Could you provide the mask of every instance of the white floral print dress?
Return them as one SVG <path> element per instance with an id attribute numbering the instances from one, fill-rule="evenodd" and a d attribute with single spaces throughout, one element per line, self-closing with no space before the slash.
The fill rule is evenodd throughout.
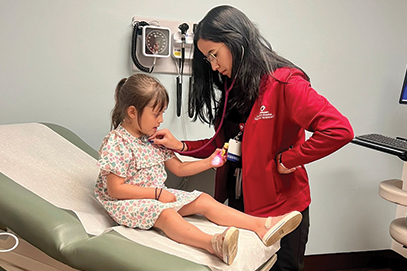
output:
<path id="1" fill-rule="evenodd" d="M 98 201 L 102 204 L 109 214 L 118 224 L 133 228 L 149 229 L 154 225 L 161 212 L 166 209 L 171 208 L 178 210 L 185 205 L 195 200 L 202 193 L 198 191 L 189 192 L 167 188 L 164 184 L 167 177 L 164 165 L 164 161 L 174 158 L 173 151 L 154 145 L 149 142 L 145 143 L 139 138 L 134 137 L 120 125 L 116 129 L 110 132 L 104 139 L 99 151 L 100 159 L 97 163 L 100 168 L 99 174 L 95 188 L 95 195 Z M 154 199 L 142 199 L 120 200 L 110 197 L 107 190 L 107 175 L 111 173 L 115 174 L 121 177 L 125 178 L 125 183 L 142 187 L 163 188 L 174 194 L 177 198 L 177 202 L 167 203 L 163 203 Z"/>

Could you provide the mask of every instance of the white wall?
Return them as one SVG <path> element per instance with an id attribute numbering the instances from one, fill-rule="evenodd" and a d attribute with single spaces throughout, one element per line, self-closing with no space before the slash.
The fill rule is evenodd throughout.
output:
<path id="1" fill-rule="evenodd" d="M 199 21 L 218 1 L 158 1 L 146 3 L 140 1 L 80 0 L 0 0 L 0 124 L 32 122 L 48 122 L 60 124 L 74 131 L 96 149 L 110 126 L 110 112 L 113 106 L 113 93 L 118 80 L 132 74 L 130 58 L 131 17 L 138 16 L 180 21 Z M 239 0 L 232 3 L 255 21 L 276 51 L 304 68 L 311 77 L 313 86 L 350 119 L 356 134 L 377 132 L 393 136 L 407 136 L 407 106 L 397 104 L 407 61 L 406 2 L 402 0 L 347 0 L 339 1 L 329 0 L 247 1 Z M 391 240 L 388 233 L 388 227 L 396 212 L 396 206 L 380 198 L 377 193 L 380 180 L 401 177 L 402 161 L 396 157 L 350 144 L 333 155 L 308 165 L 313 201 L 311 205 L 311 226 L 307 254 L 329 253 L 390 248 Z M 165 115 L 165 127 L 169 127 L 177 137 L 198 138 L 211 136 L 214 132 L 204 124 L 190 124 L 185 115 L 182 119 L 175 117 L 175 77 L 170 75 L 157 75 L 171 94 L 171 104 Z M 212 184 L 212 172 L 196 176 L 193 182 L 200 189 Z"/>

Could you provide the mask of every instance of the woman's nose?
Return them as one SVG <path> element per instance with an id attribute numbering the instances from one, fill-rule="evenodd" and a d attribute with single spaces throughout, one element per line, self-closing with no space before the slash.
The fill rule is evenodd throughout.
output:
<path id="1" fill-rule="evenodd" d="M 217 61 L 212 61 L 211 63 L 211 67 L 213 71 L 216 71 L 219 67 L 219 65 Z"/>

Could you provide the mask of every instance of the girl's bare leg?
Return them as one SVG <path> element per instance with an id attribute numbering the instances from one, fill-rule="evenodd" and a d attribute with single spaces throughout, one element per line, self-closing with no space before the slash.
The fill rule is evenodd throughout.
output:
<path id="1" fill-rule="evenodd" d="M 196 200 L 186 205 L 178 211 L 181 216 L 186 216 L 194 214 L 200 214 L 205 216 L 209 220 L 216 224 L 223 226 L 232 226 L 253 231 L 262 239 L 265 234 L 269 230 L 265 228 L 266 218 L 257 217 L 246 214 L 230 207 L 217 201 L 212 197 L 206 193 L 202 193 Z M 280 220 L 277 216 L 272 222 L 275 224 Z"/>
<path id="2" fill-rule="evenodd" d="M 207 234 L 201 231 L 200 229 L 186 221 L 178 212 L 173 209 L 166 209 L 161 213 L 154 226 L 154 227 L 158 228 L 164 232 L 169 238 L 177 242 L 195 247 L 204 249 L 213 254 L 215 254 L 211 244 L 212 235 Z"/>

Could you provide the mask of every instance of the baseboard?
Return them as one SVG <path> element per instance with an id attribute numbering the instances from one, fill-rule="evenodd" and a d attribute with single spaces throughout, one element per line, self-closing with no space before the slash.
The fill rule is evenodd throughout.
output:
<path id="1" fill-rule="evenodd" d="M 393 271 L 403 271 L 407 270 L 407 259 L 392 250 L 367 251 L 329 254 L 315 255 L 306 255 L 304 260 L 305 266 L 304 271 L 318 271 L 339 270 L 362 269 L 367 268 L 372 269 L 389 268 Z"/>

